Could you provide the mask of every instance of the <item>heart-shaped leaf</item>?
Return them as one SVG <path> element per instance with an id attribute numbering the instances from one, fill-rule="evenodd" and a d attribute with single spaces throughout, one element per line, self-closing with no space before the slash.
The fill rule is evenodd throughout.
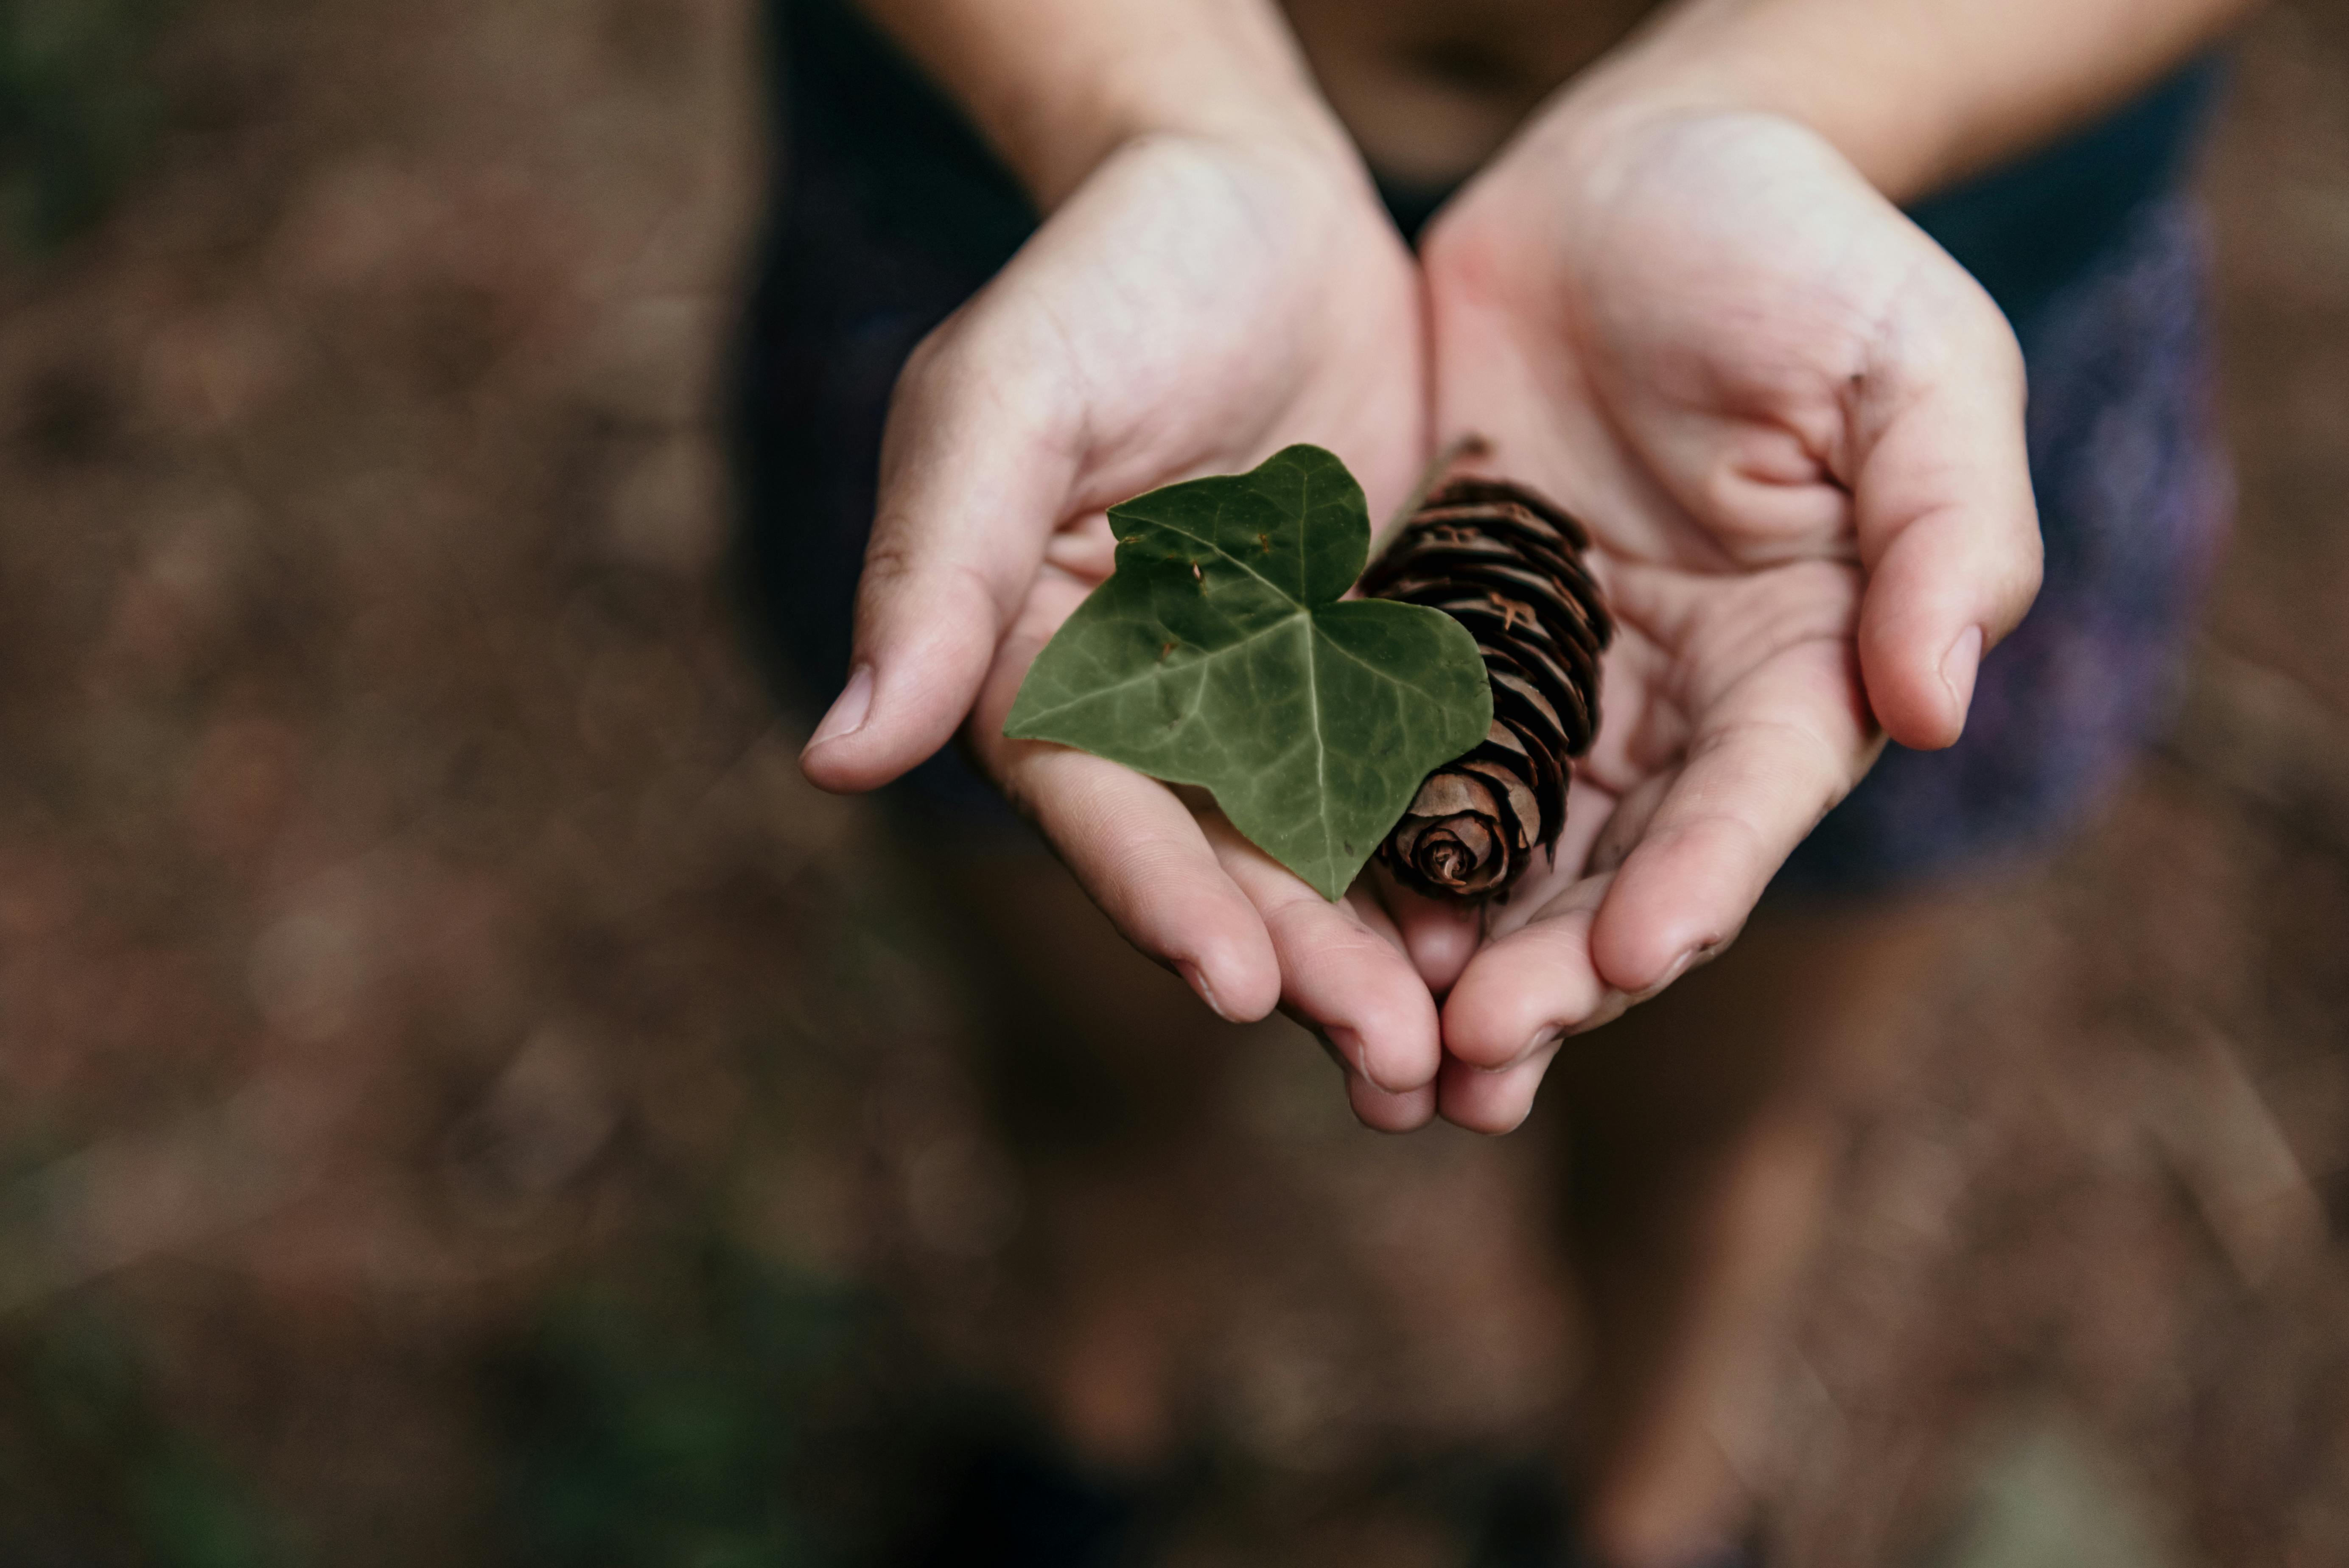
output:
<path id="1" fill-rule="evenodd" d="M 1071 616 L 1035 661 L 1008 717 L 1006 736 L 1071 745 L 1168 781 L 1203 785 L 1238 830 L 1331 900 L 1340 898 L 1432 770 L 1479 744 L 1492 722 L 1490 686 L 1472 634 L 1440 611 L 1381 600 L 1342 600 L 1364 567 L 1371 532 L 1362 490 L 1338 458 L 1317 447 L 1298 445 L 1278 452 L 1250 472 L 1168 485 L 1109 510 L 1118 543 L 1114 572 Z"/>

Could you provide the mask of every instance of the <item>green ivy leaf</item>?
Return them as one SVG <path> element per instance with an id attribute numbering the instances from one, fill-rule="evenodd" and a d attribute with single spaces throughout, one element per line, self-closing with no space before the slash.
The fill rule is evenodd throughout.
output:
<path id="1" fill-rule="evenodd" d="M 1402 814 L 1427 773 L 1481 742 L 1492 719 L 1489 683 L 1471 634 L 1440 611 L 1383 601 L 1340 599 L 1365 567 L 1371 531 L 1361 489 L 1333 453 L 1304 444 L 1281 450 L 1249 473 L 1178 482 L 1110 509 L 1116 568 L 1064 624 L 1033 665 L 1009 715 L 1005 735 L 1074 746 L 1165 780 L 1205 786 L 1238 830 L 1332 901 L 1340 897 Z"/>

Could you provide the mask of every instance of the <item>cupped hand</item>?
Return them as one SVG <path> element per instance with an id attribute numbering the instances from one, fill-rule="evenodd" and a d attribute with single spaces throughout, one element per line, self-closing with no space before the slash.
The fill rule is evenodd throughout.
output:
<path id="1" fill-rule="evenodd" d="M 879 507 L 860 593 L 853 676 L 802 757 L 808 777 L 828 789 L 870 789 L 899 775 L 961 732 L 978 764 L 1046 836 L 1093 899 L 1139 949 L 1181 972 L 1220 1015 L 1251 1020 L 1279 1005 L 1317 1031 L 1347 1068 L 1353 1107 L 1371 1125 L 1399 1130 L 1430 1119 L 1440 1054 L 1436 1007 L 1390 919 L 1367 892 L 1333 906 L 1233 832 L 1210 808 L 1111 762 L 1059 747 L 1006 740 L 1001 724 L 1030 662 L 1061 621 L 1112 567 L 1107 506 L 1175 479 L 1245 469 L 1289 441 L 1312 441 L 1339 452 L 1361 480 L 1376 509 L 1409 487 L 1426 447 L 1422 316 L 1417 273 L 1359 165 L 1293 150 L 1167 134 L 1130 142 L 1103 161 L 992 283 L 920 345 L 896 386 L 885 441 Z"/>
<path id="2" fill-rule="evenodd" d="M 2008 325 L 1978 284 L 1816 136 L 1788 119 L 1752 113 L 1582 107 L 1570 96 L 1537 123 L 1441 214 L 1424 249 L 1438 431 L 1483 433 L 1494 470 L 1550 492 L 1588 522 L 1620 629 L 1604 665 L 1602 728 L 1577 781 L 1556 862 L 1481 913 L 1389 894 L 1422 975 L 1444 999 L 1441 1114 L 1469 1128 L 1501 1131 L 1521 1120 L 1559 1040 L 1611 1017 L 1729 943 L 1788 853 L 1868 770 L 1886 736 L 1920 749 L 1949 746 L 1962 729 L 1980 656 L 2020 619 L 2037 589 L 2041 552 L 2023 442 L 2022 360 Z"/>

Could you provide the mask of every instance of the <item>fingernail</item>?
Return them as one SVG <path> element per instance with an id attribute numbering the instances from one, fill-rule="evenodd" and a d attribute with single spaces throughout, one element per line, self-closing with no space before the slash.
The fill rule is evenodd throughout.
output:
<path id="1" fill-rule="evenodd" d="M 1205 974 L 1195 965 L 1185 962 L 1177 965 L 1186 981 L 1204 1002 L 1217 1016 L 1226 1022 L 1235 1021 L 1219 1002 Z"/>
<path id="2" fill-rule="evenodd" d="M 1954 699 L 1961 727 L 1973 692 L 1984 640 L 1982 629 L 1978 624 L 1966 628 L 1945 654 L 1940 665 L 1940 676 Z"/>
<path id="3" fill-rule="evenodd" d="M 1364 1078 L 1383 1091 L 1388 1092 L 1367 1069 L 1364 1048 L 1359 1032 L 1344 1025 L 1326 1027 L 1323 1033 L 1334 1049 Z"/>
<path id="4" fill-rule="evenodd" d="M 873 696 L 874 676 L 870 665 L 859 664 L 854 667 L 847 683 L 807 743 L 805 749 L 812 749 L 851 734 L 862 727 L 868 716 Z"/>
<path id="5" fill-rule="evenodd" d="M 1564 1026 L 1552 1024 L 1538 1029 L 1525 1047 L 1510 1060 L 1498 1066 L 1480 1069 L 1488 1073 L 1498 1074 L 1508 1072 L 1534 1057 L 1560 1040 L 1565 1033 Z"/>
<path id="6" fill-rule="evenodd" d="M 1630 1002 L 1638 1003 L 1651 999 L 1669 987 L 1692 967 L 1718 950 L 1720 944 L 1702 943 L 1692 946 L 1678 955 L 1651 985 L 1630 996 Z"/>

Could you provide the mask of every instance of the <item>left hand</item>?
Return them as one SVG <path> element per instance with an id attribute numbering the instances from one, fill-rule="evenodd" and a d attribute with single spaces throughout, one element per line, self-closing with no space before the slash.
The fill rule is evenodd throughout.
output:
<path id="1" fill-rule="evenodd" d="M 927 757 L 959 727 L 978 767 L 1041 831 L 1088 893 L 1137 949 L 1176 972 L 1226 1019 L 1260 1019 L 1277 1005 L 1316 1032 L 1345 1068 L 1350 1103 L 1369 1126 L 1401 1131 L 1433 1119 L 1441 1053 L 1436 1006 L 1369 889 L 1333 905 L 1185 794 L 1099 757 L 1003 735 L 1006 715 L 1036 654 L 1113 563 L 1105 506 L 1164 482 L 1250 467 L 1291 439 L 1316 439 L 1346 456 L 1380 496 L 1406 489 L 1424 446 L 1422 297 L 1410 255 L 1340 137 L 1294 140 L 1161 133 L 1123 143 L 1086 177 L 1001 273 L 924 341 L 898 379 L 884 447 L 880 501 L 860 591 L 853 681 L 803 755 L 809 779 L 828 789 L 870 789 Z"/>
<path id="2" fill-rule="evenodd" d="M 1868 770 L 1887 736 L 1914 748 L 1948 747 L 1961 732 L 1980 657 L 2021 619 L 2039 584 L 2040 544 L 2023 441 L 2022 356 L 2003 316 L 1978 284 L 1820 138 L 1786 118 L 1714 108 L 1655 108 L 1574 90 L 1549 110 L 1441 214 L 1424 247 L 1438 436 L 1485 435 L 1497 470 L 1549 492 L 1588 524 L 1620 628 L 1604 667 L 1602 729 L 1578 775 L 1557 862 L 1481 914 L 1387 890 L 1414 962 L 1443 1003 L 1442 1115 L 1470 1129 L 1500 1132 L 1521 1121 L 1558 1042 L 1655 992 L 1732 940 L 1788 853 Z"/>

